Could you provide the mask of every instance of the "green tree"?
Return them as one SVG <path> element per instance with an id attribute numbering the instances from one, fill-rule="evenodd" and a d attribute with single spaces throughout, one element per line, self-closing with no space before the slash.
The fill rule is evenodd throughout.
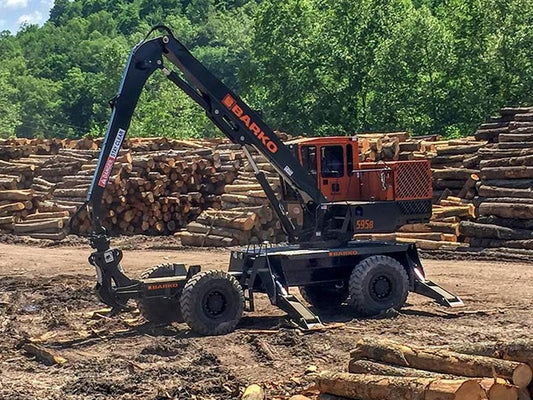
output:
<path id="1" fill-rule="evenodd" d="M 444 25 L 425 7 L 409 10 L 404 19 L 393 28 L 391 34 L 377 46 L 375 63 L 370 73 L 371 78 L 370 87 L 372 95 L 369 106 L 369 121 L 371 126 L 386 130 L 403 129 L 408 128 L 419 133 L 442 132 L 448 119 L 448 104 L 451 100 L 447 82 L 449 77 L 448 73 L 454 60 L 452 36 Z"/>
<path id="2" fill-rule="evenodd" d="M 61 86 L 60 84 L 47 79 L 34 77 L 30 75 L 18 77 L 16 82 L 17 94 L 17 100 L 20 105 L 20 110 L 19 115 L 20 121 L 19 125 L 15 128 L 15 133 L 17 137 L 42 137 L 46 138 L 55 137 L 70 137 L 74 135 L 74 127 L 62 122 L 61 113 L 61 99 L 59 94 Z"/>

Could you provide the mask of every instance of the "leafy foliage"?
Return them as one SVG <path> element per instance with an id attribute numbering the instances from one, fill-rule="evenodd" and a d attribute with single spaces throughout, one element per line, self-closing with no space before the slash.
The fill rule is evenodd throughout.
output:
<path id="1" fill-rule="evenodd" d="M 115 2 L 108 0 L 55 0 L 49 19 L 42 27 L 27 24 L 15 36 L 9 32 L 0 32 L 0 137 L 75 137 L 104 134 L 110 113 L 107 101 L 115 94 L 130 50 L 154 24 L 168 24 L 175 33 L 210 70 L 263 114 L 270 126 L 299 134 L 321 135 L 397 129 L 408 129 L 418 134 L 441 133 L 453 136 L 470 133 L 481 120 L 505 105 L 533 104 L 533 3 L 529 0 L 254 0 L 138 0 Z M 216 130 L 195 103 L 157 73 L 149 81 L 142 94 L 129 134 L 144 136 L 202 137 L 216 135 Z"/>

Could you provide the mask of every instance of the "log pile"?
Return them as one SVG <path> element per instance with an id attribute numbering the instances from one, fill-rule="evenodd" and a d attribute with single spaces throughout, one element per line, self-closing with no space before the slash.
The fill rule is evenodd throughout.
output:
<path id="1" fill-rule="evenodd" d="M 8 190 L 0 190 L 0 231 L 5 231 L 16 234 L 29 235 L 36 238 L 47 239 L 60 239 L 64 237 L 64 233 L 63 229 L 69 217 L 69 211 L 63 210 L 54 204 L 44 201 L 31 189 L 12 189 Z"/>
<path id="2" fill-rule="evenodd" d="M 405 225 L 396 234 L 382 235 L 381 239 L 400 241 L 415 241 L 421 249 L 448 249 L 467 246 L 477 249 L 498 248 L 512 255 L 523 255 L 533 249 L 533 149 L 533 107 L 511 108 L 507 107 L 500 110 L 500 116 L 482 124 L 476 132 L 475 136 L 456 140 L 430 142 L 433 138 L 412 138 L 400 143 L 401 148 L 413 151 L 405 160 L 424 156 L 431 160 L 433 176 L 434 214 L 430 224 Z M 445 217 L 448 207 L 465 206 L 473 202 L 475 213 L 471 208 L 468 216 L 459 212 L 451 218 Z M 455 235 L 438 238 L 438 232 Z M 459 244 L 444 243 L 450 238 Z M 372 235 L 373 239 L 379 239 L 380 235 Z M 427 143 L 433 143 L 432 149 Z"/>
<path id="3" fill-rule="evenodd" d="M 241 162 L 233 156 L 233 151 L 225 150 L 221 140 L 183 141 L 152 138 L 128 140 L 117 158 L 109 183 L 104 193 L 103 206 L 105 217 L 103 224 L 112 234 L 167 234 L 177 231 L 207 208 L 220 208 L 221 202 L 220 197 L 225 185 L 233 182 Z M 0 230 L 18 234 L 29 234 L 36 237 L 60 239 L 64 234 L 65 221 L 85 200 L 99 156 L 98 141 L 83 138 L 79 141 L 39 141 L 29 146 L 31 150 L 49 154 L 28 154 L 18 139 L 13 143 L 23 147 L 21 151 L 9 151 L 13 146 L 4 145 L 0 156 L 9 160 L 0 162 L 0 190 L 6 193 L 23 189 L 28 190 L 17 197 L 0 199 Z M 90 222 L 86 214 L 81 213 L 74 225 L 77 233 L 87 233 L 90 228 Z M 21 156 L 15 159 L 8 159 L 14 155 Z M 47 213 L 62 213 L 54 215 Z"/>
<path id="4" fill-rule="evenodd" d="M 438 142 L 436 149 L 436 156 L 430 159 L 431 161 L 433 177 L 433 191 L 434 201 L 437 201 L 450 195 L 459 197 L 464 199 L 471 200 L 476 196 L 475 185 L 479 180 L 478 160 L 476 154 L 480 148 L 486 145 L 486 142 L 477 142 L 470 138 L 462 138 L 464 139 Z"/>
<path id="5" fill-rule="evenodd" d="M 383 339 L 361 339 L 351 353 L 347 372 L 338 373 L 327 371 L 320 373 L 317 378 L 317 387 L 323 393 L 348 399 L 371 400 L 406 399 L 505 400 L 526 400 L 532 398 L 528 388 L 533 377 L 531 352 L 532 344 L 527 342 L 525 352 L 505 352 L 506 346 L 500 346 L 504 351 L 499 353 L 489 351 L 497 349 L 499 345 L 489 345 L 482 349 L 465 349 L 471 351 L 459 352 L 452 350 L 410 346 Z"/>
<path id="6" fill-rule="evenodd" d="M 533 249 L 533 108 L 505 108 L 501 110 L 502 118 L 506 123 L 505 129 L 493 130 L 490 139 L 492 143 L 479 149 L 477 155 L 479 162 L 479 180 L 475 185 L 477 195 L 474 199 L 478 217 L 475 222 L 460 222 L 460 233 L 473 248 L 506 248 L 510 253 Z"/>
<path id="7" fill-rule="evenodd" d="M 491 143 L 497 143 L 500 134 L 505 134 L 509 133 L 509 126 L 512 121 L 530 121 L 529 117 L 524 117 L 520 114 L 528 114 L 533 112 L 533 107 L 505 107 L 500 110 L 500 116 L 490 118 L 488 121 L 479 126 L 475 133 L 475 139 L 482 141 L 487 141 Z"/>
<path id="8" fill-rule="evenodd" d="M 358 134 L 359 154 L 360 161 L 383 161 L 400 160 L 401 144 L 407 140 L 409 136 L 408 132 L 391 132 L 387 133 L 366 133 Z M 421 145 L 416 148 L 419 152 Z M 414 146 L 412 151 L 416 150 Z"/>
<path id="9" fill-rule="evenodd" d="M 208 209 L 202 212 L 196 220 L 188 224 L 185 231 L 175 234 L 180 238 L 182 245 L 197 246 L 228 246 L 260 243 L 267 241 L 274 243 L 286 240 L 277 218 L 271 209 L 265 194 L 255 177 L 252 167 L 246 159 L 242 164 L 233 183 L 225 186 L 224 192 L 221 196 L 221 209 Z M 252 152 L 253 157 L 258 166 L 265 174 L 272 188 L 279 194 L 280 184 L 279 177 L 267 160 L 256 152 Z M 235 157 L 245 157 L 237 146 L 230 145 L 235 151 Z"/>
<path id="10" fill-rule="evenodd" d="M 197 217 L 207 207 L 220 208 L 220 195 L 225 185 L 233 181 L 238 167 L 234 161 L 222 162 L 220 153 L 210 148 L 182 150 L 166 150 L 132 153 L 128 153 L 118 159 L 115 165 L 115 170 L 106 189 L 103 200 L 105 216 L 104 224 L 112 234 L 167 234 L 175 232 Z M 82 200 L 88 187 L 84 184 L 80 187 L 75 186 L 54 191 L 54 195 L 71 196 L 74 201 Z M 94 173 L 96 162 L 85 165 L 79 176 L 91 177 Z M 82 233 L 90 230 L 90 220 L 82 213 L 79 228 Z"/>
<path id="11" fill-rule="evenodd" d="M 503 108 L 500 116 L 480 126 L 474 137 L 443 141 L 436 135 L 410 138 L 405 132 L 359 134 L 360 159 L 377 161 L 431 159 L 433 174 L 434 212 L 430 223 L 405 225 L 396 233 L 381 235 L 362 235 L 361 239 L 390 240 L 415 243 L 422 249 L 503 248 L 511 252 L 526 252 L 533 248 L 533 108 Z M 112 234 L 172 234 L 187 226 L 186 231 L 179 233 L 183 243 L 189 245 L 227 245 L 283 241 L 285 237 L 278 222 L 239 147 L 221 139 L 197 140 L 175 140 L 163 138 L 133 138 L 125 140 L 104 195 L 104 224 Z M 84 201 L 98 158 L 101 139 L 62 140 L 12 139 L 0 141 L 0 191 L 32 191 L 27 200 L 0 199 L 0 230 L 23 234 L 32 233 L 53 238 L 62 236 L 66 218 Z M 267 160 L 255 154 L 256 161 L 276 190 L 281 183 Z M 87 216 L 82 214 L 75 225 L 82 234 L 91 227 Z"/>
<path id="12" fill-rule="evenodd" d="M 438 135 L 409 138 L 407 133 L 403 132 L 390 133 L 358 134 L 360 155 L 360 161 L 403 161 L 425 159 L 430 159 L 432 168 L 434 200 L 450 195 L 472 200 L 475 195 L 475 185 L 479 180 L 479 172 L 477 151 L 486 145 L 485 141 L 481 142 L 472 137 L 466 137 L 461 139 L 441 140 Z"/>

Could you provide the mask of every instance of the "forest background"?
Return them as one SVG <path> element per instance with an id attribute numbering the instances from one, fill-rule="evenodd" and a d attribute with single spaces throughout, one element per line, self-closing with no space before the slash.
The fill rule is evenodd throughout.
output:
<path id="1" fill-rule="evenodd" d="M 25 25 L 15 34 L 6 30 L 0 33 L 0 137 L 66 137 L 99 136 L 104 135 L 110 113 L 108 100 L 115 96 L 130 49 L 156 24 L 169 25 L 177 36 L 206 67 L 262 114 L 270 127 L 298 135 L 340 135 L 366 131 L 408 130 L 415 134 L 442 134 L 450 137 L 471 134 L 477 125 L 501 107 L 533 104 L 533 0 L 134 0 L 133 0 L 56 0 L 44 25 Z M 129 132 L 132 136 L 209 137 L 218 134 L 201 109 L 160 74 L 155 74 L 144 90 Z"/>

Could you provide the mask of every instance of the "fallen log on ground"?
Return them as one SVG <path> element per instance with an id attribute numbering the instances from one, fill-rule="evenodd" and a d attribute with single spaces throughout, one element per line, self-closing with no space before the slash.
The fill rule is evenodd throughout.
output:
<path id="1" fill-rule="evenodd" d="M 381 375 L 390 376 L 417 377 L 444 379 L 453 379 L 458 377 L 456 375 L 439 373 L 435 372 L 400 366 L 364 359 L 351 359 L 348 368 L 348 372 L 352 373 L 361 374 Z"/>
<path id="2" fill-rule="evenodd" d="M 385 376 L 415 377 L 420 378 L 444 379 L 448 380 L 467 379 L 468 378 L 422 370 L 406 367 L 401 367 L 383 363 L 376 362 L 371 360 L 357 360 L 351 359 L 349 365 L 349 373 Z M 520 395 L 518 387 L 507 383 L 505 380 L 499 379 L 495 380 L 491 378 L 485 378 L 476 380 L 486 392 L 488 400 L 503 400 L 516 399 L 525 400 L 525 397 Z"/>
<path id="3" fill-rule="evenodd" d="M 34 356 L 41 361 L 48 365 L 61 364 L 59 365 L 66 363 L 67 361 L 65 358 L 39 345 L 31 343 L 27 343 L 21 348 L 28 353 Z"/>
<path id="4" fill-rule="evenodd" d="M 533 340 L 525 339 L 518 339 L 520 340 L 489 342 L 467 343 L 456 344 L 451 346 L 446 346 L 449 350 L 466 354 L 473 354 L 526 363 L 533 367 Z"/>
<path id="5" fill-rule="evenodd" d="M 415 399 L 426 400 L 434 400 L 438 399 L 447 400 L 481 400 L 486 398 L 485 391 L 475 379 L 465 379 L 447 380 L 431 378 L 378 376 L 365 374 L 337 373 L 324 371 L 317 377 L 317 385 L 320 391 L 353 399 L 378 400 L 390 399 L 399 400 L 411 400 Z"/>
<path id="6" fill-rule="evenodd" d="M 473 377 L 491 377 L 495 374 L 499 377 L 509 380 L 518 387 L 524 388 L 528 386 L 532 379 L 533 373 L 529 365 L 513 361 L 502 360 L 481 356 L 468 355 L 444 350 L 435 350 L 403 345 L 389 340 L 377 339 L 361 339 L 351 353 L 351 358 L 356 359 L 365 358 L 396 365 L 455 375 Z"/>

